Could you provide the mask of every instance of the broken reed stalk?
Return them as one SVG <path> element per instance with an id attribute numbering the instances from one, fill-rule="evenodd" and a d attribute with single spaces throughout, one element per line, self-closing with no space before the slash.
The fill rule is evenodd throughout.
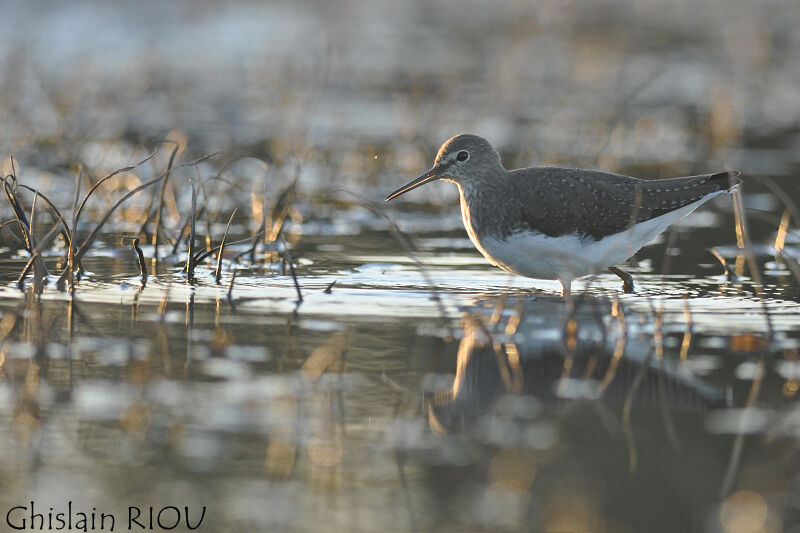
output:
<path id="1" fill-rule="evenodd" d="M 194 270 L 195 266 L 194 255 L 194 248 L 196 219 L 197 197 L 197 191 L 195 186 L 191 179 L 188 180 L 192 188 L 192 202 L 190 216 L 188 249 L 187 264 L 186 269 L 188 282 L 194 280 Z"/>
<path id="2" fill-rule="evenodd" d="M 81 184 L 82 170 L 80 167 L 78 173 L 76 174 L 75 193 L 72 209 L 72 235 L 75 236 L 77 229 L 77 210 L 79 202 Z M 76 265 L 75 263 L 75 254 L 76 248 L 73 241 L 70 241 L 67 264 L 68 278 L 70 289 L 74 297 L 74 284 L 75 278 L 74 273 Z M 58 288 L 63 291 L 63 282 L 59 281 L 62 285 Z M 77 265 L 80 269 L 80 265 Z"/>
<path id="3" fill-rule="evenodd" d="M 230 216 L 223 236 L 219 248 L 217 264 L 214 275 L 217 283 L 219 284 L 220 282 L 222 266 L 222 260 L 224 252 L 225 242 L 227 238 L 231 223 L 237 211 L 236 207 Z"/>
<path id="4" fill-rule="evenodd" d="M 178 237 L 176 238 L 171 251 L 171 255 L 177 255 L 181 243 L 184 239 L 185 234 L 189 226 L 191 219 L 191 215 L 188 213 L 185 219 L 180 226 L 180 231 Z M 201 205 L 197 213 L 197 217 L 203 216 L 205 212 L 205 205 Z"/>
<path id="5" fill-rule="evenodd" d="M 232 301 L 232 293 L 237 273 L 237 272 L 238 271 L 234 270 L 230 281 L 227 294 L 227 299 L 230 301 L 228 302 Z"/>
<path id="6" fill-rule="evenodd" d="M 47 269 L 41 254 L 36 253 L 36 241 L 34 235 L 32 221 L 28 219 L 22 206 L 21 201 L 16 191 L 17 181 L 16 175 L 13 174 L 2 179 L 5 194 L 15 214 L 16 220 L 22 236 L 22 244 L 31 257 L 32 265 L 34 270 L 35 290 L 38 293 L 42 292 L 47 273 Z M 39 195 L 35 194 L 31 209 L 31 216 L 35 218 L 35 209 L 37 196 Z M 14 187 L 10 186 L 9 179 L 14 181 Z"/>
<path id="7" fill-rule="evenodd" d="M 289 252 L 288 247 L 284 246 L 284 259 L 288 262 L 290 270 L 291 275 L 295 286 L 298 297 L 298 305 L 302 303 L 303 299 L 299 283 L 296 274 L 290 251 Z"/>
<path id="8" fill-rule="evenodd" d="M 139 245 L 140 239 L 137 237 L 133 239 L 132 245 L 137 256 L 138 263 L 140 271 L 140 276 L 145 282 L 148 277 L 148 273 L 145 260 L 144 254 L 142 250 Z"/>

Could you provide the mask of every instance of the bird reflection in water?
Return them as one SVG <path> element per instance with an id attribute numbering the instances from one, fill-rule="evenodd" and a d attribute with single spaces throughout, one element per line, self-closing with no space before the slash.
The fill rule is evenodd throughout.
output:
<path id="1" fill-rule="evenodd" d="M 456 357 L 456 373 L 451 389 L 436 391 L 428 404 L 428 421 L 432 431 L 449 436 L 438 443 L 442 448 L 463 450 L 469 458 L 460 457 L 463 470 L 457 475 L 444 463 L 434 467 L 427 456 L 425 476 L 438 510 L 457 507 L 495 528 L 541 531 L 686 531 L 716 503 L 717 490 L 724 472 L 725 459 L 702 428 L 703 412 L 730 404 L 730 391 L 710 385 L 683 370 L 680 360 L 684 347 L 677 341 L 664 353 L 660 336 L 660 320 L 642 313 L 625 312 L 619 303 L 585 296 L 572 311 L 555 299 L 527 299 L 510 302 L 502 295 L 494 305 L 477 306 L 464 317 L 463 334 Z M 445 483 L 466 476 L 479 488 L 474 492 Z M 456 519 L 442 518 L 442 526 L 459 527 Z"/>
<path id="2" fill-rule="evenodd" d="M 605 407 L 629 410 L 634 407 L 648 409 L 702 411 L 728 404 L 726 390 L 713 387 L 681 369 L 678 362 L 663 355 L 658 345 L 660 332 L 640 321 L 641 315 L 626 319 L 618 302 L 595 300 L 565 314 L 564 306 L 549 300 L 520 300 L 510 314 L 506 308 L 506 298 L 502 296 L 492 312 L 484 308 L 465 314 L 462 339 L 458 347 L 456 373 L 452 390 L 436 394 L 429 407 L 429 422 L 434 431 L 448 433 L 464 429 L 492 412 L 498 401 L 517 404 L 516 409 L 524 411 L 526 405 L 537 405 L 536 409 L 549 407 L 562 409 L 579 400 L 597 401 Z"/>

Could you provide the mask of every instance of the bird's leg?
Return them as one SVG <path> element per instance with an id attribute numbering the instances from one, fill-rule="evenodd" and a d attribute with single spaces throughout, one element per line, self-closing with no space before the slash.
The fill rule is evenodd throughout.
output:
<path id="1" fill-rule="evenodd" d="M 572 304 L 571 284 L 571 280 L 567 279 L 558 279 L 562 287 L 561 295 L 568 304 Z"/>
<path id="2" fill-rule="evenodd" d="M 628 273 L 618 268 L 618 267 L 613 266 L 607 268 L 608 271 L 616 275 L 622 279 L 623 283 L 623 292 L 627 294 L 634 293 L 634 288 L 633 277 Z"/>

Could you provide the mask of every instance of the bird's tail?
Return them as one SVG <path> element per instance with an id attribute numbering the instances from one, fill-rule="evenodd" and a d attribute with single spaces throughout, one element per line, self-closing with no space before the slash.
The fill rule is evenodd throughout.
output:
<path id="1" fill-rule="evenodd" d="M 715 173 L 708 177 L 707 183 L 715 183 L 719 188 L 719 190 L 724 190 L 728 192 L 732 192 L 737 189 L 742 182 L 739 171 L 723 171 L 725 172 Z"/>

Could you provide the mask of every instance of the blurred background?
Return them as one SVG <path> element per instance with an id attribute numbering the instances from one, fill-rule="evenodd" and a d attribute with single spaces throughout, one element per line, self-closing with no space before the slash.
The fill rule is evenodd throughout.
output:
<path id="1" fill-rule="evenodd" d="M 560 1 L 392 1 L 278 2 L 145 1 L 123 6 L 98 1 L 6 1 L 1 29 L 8 39 L 0 54 L 4 150 L 25 161 L 57 138 L 65 149 L 91 141 L 146 142 L 180 129 L 196 152 L 246 153 L 280 161 L 292 155 L 336 164 L 335 182 L 364 187 L 377 180 L 389 187 L 400 174 L 414 174 L 430 164 L 440 143 L 459 132 L 475 132 L 491 140 L 505 154 L 507 167 L 546 163 L 620 170 L 638 166 L 654 177 L 733 167 L 752 173 L 784 176 L 797 169 L 800 75 L 798 71 L 798 9 L 793 2 L 701 1 L 564 2 Z"/>
<path id="2" fill-rule="evenodd" d="M 166 138 L 178 144 L 181 163 L 217 152 L 214 158 L 175 171 L 167 191 L 167 232 L 178 251 L 192 194 L 187 178 L 202 182 L 206 246 L 218 242 L 235 207 L 231 233 L 247 237 L 280 210 L 280 234 L 295 258 L 303 305 L 295 303 L 295 284 L 266 241 L 256 260 L 227 257 L 222 288 L 207 276 L 189 287 L 174 261 L 159 264 L 146 286 L 138 285 L 136 259 L 115 234 L 137 233 L 149 221 L 146 197 L 134 201 L 111 219 L 97 249 L 85 258 L 89 273 L 72 303 L 51 287 L 41 297 L 14 284 L 28 256 L 5 235 L 0 253 L 0 490 L 0 510 L 34 500 L 43 507 L 75 504 L 122 513 L 128 505 L 209 506 L 203 531 L 266 530 L 639 531 L 800 532 L 798 459 L 800 366 L 797 215 L 790 211 L 800 200 L 800 6 L 796 0 L 597 0 L 480 0 L 192 1 L 4 0 L 0 20 L 0 171 L 41 190 L 68 214 L 77 174 L 91 184 L 110 171 L 140 161 Z M 461 226 L 455 186 L 439 183 L 384 207 L 384 195 L 429 168 L 441 142 L 463 131 L 478 134 L 495 144 L 507 168 L 540 165 L 584 167 L 655 178 L 737 169 L 744 175 L 744 201 L 757 267 L 746 273 L 729 197 L 687 218 L 682 230 L 631 260 L 641 293 L 620 299 L 613 275 L 586 283 L 587 304 L 571 315 L 553 294 L 558 284 L 515 279 L 490 266 L 474 251 Z M 106 204 L 167 168 L 171 144 L 100 192 L 91 205 Z M 737 264 L 742 283 L 726 282 L 710 247 Z M 63 249 L 52 250 L 47 261 L 63 266 Z M 412 238 L 408 247 L 397 241 L 394 225 Z M 3 203 L 3 221 L 14 215 Z"/>

